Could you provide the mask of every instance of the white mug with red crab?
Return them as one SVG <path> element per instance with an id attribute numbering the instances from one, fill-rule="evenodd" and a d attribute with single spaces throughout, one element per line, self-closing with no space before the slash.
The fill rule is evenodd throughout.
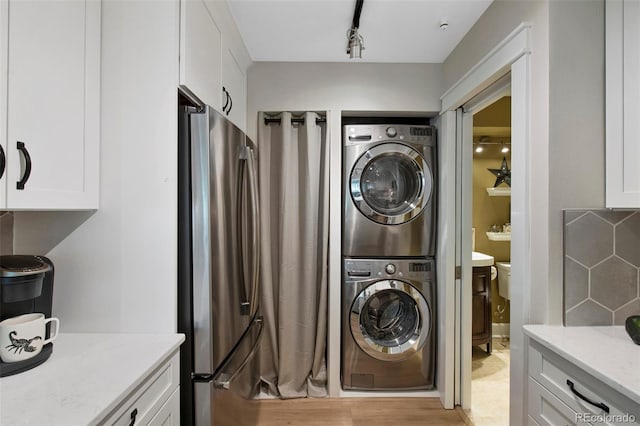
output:
<path id="1" fill-rule="evenodd" d="M 54 317 L 45 319 L 44 313 L 31 313 L 5 319 L 0 324 L 0 358 L 3 362 L 8 363 L 22 361 L 33 357 L 40 353 L 44 345 L 56 339 L 59 331 L 59 319 Z M 46 335 L 46 324 L 50 322 L 54 322 L 56 327 L 52 326 L 50 332 L 51 335 L 47 340 Z"/>

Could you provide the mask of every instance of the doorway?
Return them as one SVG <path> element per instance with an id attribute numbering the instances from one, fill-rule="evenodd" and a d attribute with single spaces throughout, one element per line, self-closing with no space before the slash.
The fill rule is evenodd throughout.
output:
<path id="1" fill-rule="evenodd" d="M 472 301 L 471 408 L 467 414 L 477 426 L 509 425 L 509 377 L 510 355 L 509 322 L 510 316 L 509 287 L 510 281 L 511 197 L 511 101 L 509 81 L 504 81 L 501 87 L 489 92 L 487 97 L 484 92 L 479 95 L 482 104 L 477 106 L 478 110 L 472 113 L 472 138 L 473 146 L 471 203 L 472 207 L 472 262 L 471 297 Z M 497 97 L 495 101 L 484 107 L 485 103 L 490 102 Z"/>
<path id="2" fill-rule="evenodd" d="M 455 258 L 454 268 L 443 270 L 442 279 L 447 313 L 453 312 L 455 319 L 454 330 L 446 329 L 446 344 L 454 346 L 454 358 L 442 363 L 445 388 L 442 398 L 444 404 L 459 405 L 464 409 L 471 409 L 472 299 L 471 285 L 472 271 L 472 245 L 471 232 L 472 216 L 471 195 L 464 196 L 464 191 L 470 191 L 472 181 L 470 173 L 473 155 L 472 131 L 473 123 L 470 101 L 489 86 L 510 73 L 512 130 L 511 137 L 513 141 L 512 162 L 511 230 L 511 257 L 513 284 L 510 290 L 510 363 L 509 416 L 511 424 L 526 424 L 526 343 L 521 325 L 528 323 L 531 306 L 532 225 L 531 204 L 544 203 L 545 190 L 532 192 L 531 180 L 540 170 L 531 170 L 531 68 L 530 25 L 524 22 L 445 93 L 442 98 L 441 128 L 442 142 L 441 163 L 450 166 L 455 164 L 455 183 L 453 177 L 445 179 L 441 185 L 443 191 L 455 186 L 455 197 L 446 197 L 441 210 L 443 216 L 443 241 L 455 241 L 455 246 L 442 251 L 448 255 L 442 262 L 447 267 L 450 257 Z M 444 210 L 445 207 L 454 207 L 454 212 Z M 540 226 L 540 234 L 546 228 Z"/>

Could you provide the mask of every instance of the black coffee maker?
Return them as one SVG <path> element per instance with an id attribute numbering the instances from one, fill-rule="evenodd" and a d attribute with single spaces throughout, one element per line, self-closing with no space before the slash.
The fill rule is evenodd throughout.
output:
<path id="1" fill-rule="evenodd" d="M 52 303 L 54 270 L 53 263 L 47 258 L 42 256 L 20 255 L 5 255 L 0 257 L 0 321 L 16 316 L 28 313 L 43 313 L 46 319 L 52 316 Z M 38 366 L 48 359 L 52 352 L 53 343 L 47 343 L 39 354 L 27 360 L 10 363 L 5 363 L 0 360 L 0 377 L 16 374 Z M 51 332 L 47 324 L 47 335 Z"/>

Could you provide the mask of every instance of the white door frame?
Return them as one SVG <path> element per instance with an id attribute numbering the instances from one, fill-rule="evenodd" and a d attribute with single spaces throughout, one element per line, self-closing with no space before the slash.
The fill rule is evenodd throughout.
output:
<path id="1" fill-rule="evenodd" d="M 525 341 L 521 326 L 528 323 L 530 307 L 531 272 L 531 209 L 531 171 L 529 163 L 531 140 L 530 136 L 531 74 L 531 24 L 522 23 L 468 72 L 441 97 L 442 104 L 441 115 L 456 121 L 455 125 L 442 126 L 442 143 L 450 143 L 456 139 L 456 135 L 451 135 L 452 128 L 462 132 L 466 121 L 460 112 L 456 120 L 454 111 L 506 74 L 511 71 L 512 117 L 512 175 L 511 220 L 512 226 L 511 259 L 512 268 L 511 309 L 510 424 L 526 424 L 526 360 Z M 470 407 L 471 359 L 470 350 L 463 351 L 462 340 L 457 341 L 454 335 L 447 334 L 447 343 L 453 341 L 456 347 L 454 360 L 460 363 L 445 361 L 441 365 L 446 375 L 454 378 L 454 389 L 445 389 L 444 401 L 452 400 L 466 409 Z M 462 294 L 461 289 L 466 286 L 456 287 L 455 269 L 443 272 L 445 283 L 445 308 L 447 312 L 454 311 L 456 320 L 460 321 L 465 307 L 465 298 L 451 298 L 452 294 Z M 471 250 L 466 241 L 470 241 L 470 236 L 461 235 L 459 239 L 461 259 L 460 265 L 462 282 L 471 282 L 471 256 L 465 257 L 463 252 Z M 440 229 L 450 229 L 456 222 L 456 211 L 445 211 L 445 227 Z M 470 332 L 460 328 L 459 339 L 466 339 Z M 446 164 L 456 164 L 456 158 L 446 157 Z M 458 207 L 467 209 L 465 201 L 459 200 Z M 452 156 L 451 150 L 444 148 L 444 156 Z M 456 288 L 454 292 L 447 291 L 448 286 Z M 464 155 L 458 166 L 463 166 Z M 466 218 L 463 210 L 461 220 Z M 447 242 L 456 241 L 455 237 Z"/>

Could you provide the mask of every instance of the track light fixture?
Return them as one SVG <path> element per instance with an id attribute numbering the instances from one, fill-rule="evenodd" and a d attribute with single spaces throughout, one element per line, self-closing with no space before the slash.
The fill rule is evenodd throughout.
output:
<path id="1" fill-rule="evenodd" d="M 479 154 L 485 151 L 485 149 L 489 149 L 489 152 L 496 152 L 496 149 L 491 149 L 490 146 L 495 145 L 500 145 L 500 151 L 503 155 L 510 151 L 510 142 L 500 141 L 502 142 L 493 141 L 491 137 L 485 136 L 480 136 L 477 140 L 473 142 L 474 150 L 475 153 Z"/>
<path id="2" fill-rule="evenodd" d="M 362 36 L 358 33 L 360 16 L 361 14 L 363 2 L 365 0 L 356 0 L 356 4 L 351 28 L 347 32 L 347 36 L 348 42 L 346 52 L 349 56 L 349 59 L 362 58 L 362 52 L 365 48 L 364 43 Z"/>
<path id="3" fill-rule="evenodd" d="M 348 40 L 347 53 L 350 59 L 362 58 L 362 50 L 364 50 L 364 44 L 362 36 L 358 34 L 358 28 L 352 28 L 348 30 L 347 35 Z"/>

